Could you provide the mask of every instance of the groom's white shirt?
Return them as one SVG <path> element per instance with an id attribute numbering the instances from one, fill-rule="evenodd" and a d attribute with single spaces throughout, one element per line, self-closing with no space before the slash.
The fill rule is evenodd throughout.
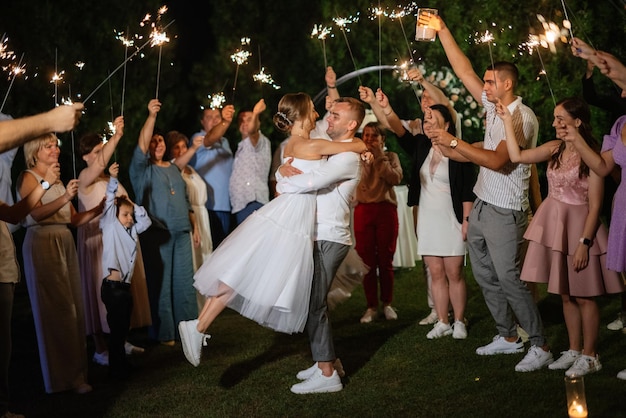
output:
<path id="1" fill-rule="evenodd" d="M 276 177 L 278 181 L 277 189 L 278 193 L 300 193 L 317 192 L 316 202 L 317 206 L 317 211 L 315 229 L 315 241 L 331 241 L 346 245 L 352 245 L 352 237 L 350 231 L 350 209 L 355 197 L 356 187 L 360 179 L 361 166 L 359 154 L 352 152 L 345 152 L 328 157 L 326 162 L 313 171 L 285 178 L 277 170 Z M 351 142 L 351 138 L 341 142 Z"/>

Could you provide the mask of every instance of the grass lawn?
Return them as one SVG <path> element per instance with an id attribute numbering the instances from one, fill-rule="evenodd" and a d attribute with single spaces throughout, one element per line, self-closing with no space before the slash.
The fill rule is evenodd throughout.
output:
<path id="1" fill-rule="evenodd" d="M 344 390 L 336 394 L 296 395 L 289 392 L 297 371 L 312 365 L 306 335 L 284 335 L 265 329 L 229 310 L 223 313 L 211 329 L 212 339 L 204 350 L 202 364 L 196 369 L 186 362 L 179 344 L 172 348 L 150 343 L 145 329 L 133 330 L 130 341 L 146 347 L 146 353 L 132 358 L 139 369 L 129 381 L 120 383 L 107 379 L 107 368 L 90 363 L 89 380 L 95 391 L 85 395 L 66 393 L 48 395 L 44 393 L 33 324 L 25 283 L 17 288 L 14 312 L 14 343 L 11 370 L 12 410 L 30 417 L 409 417 L 567 417 L 563 372 L 546 369 L 530 373 L 516 373 L 513 366 L 525 355 L 476 356 L 474 348 L 488 343 L 497 332 L 478 288 L 467 267 L 469 337 L 465 340 L 455 340 L 450 337 L 431 341 L 424 337 L 431 327 L 416 324 L 428 313 L 422 269 L 419 265 L 412 269 L 401 269 L 396 272 L 395 302 L 399 317 L 397 321 L 378 320 L 365 326 L 358 322 L 366 306 L 362 288 L 357 289 L 351 298 L 332 312 L 336 350 L 345 367 Z M 598 298 L 601 309 L 600 351 L 603 370 L 584 379 L 590 417 L 626 417 L 626 382 L 616 379 L 616 373 L 626 367 L 626 334 L 606 330 L 606 323 L 613 320 L 619 308 L 618 297 Z M 567 336 L 562 315 L 560 298 L 543 292 L 539 306 L 554 356 L 567 349 Z M 88 341 L 87 347 L 90 358 L 93 353 L 92 342 Z"/>

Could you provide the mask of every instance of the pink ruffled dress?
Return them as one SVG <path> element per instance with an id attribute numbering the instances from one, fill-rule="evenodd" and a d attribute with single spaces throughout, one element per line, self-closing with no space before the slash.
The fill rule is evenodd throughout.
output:
<path id="1" fill-rule="evenodd" d="M 558 169 L 548 168 L 547 173 L 549 189 L 548 196 L 540 206 L 524 236 L 530 242 L 521 274 L 521 280 L 528 282 L 548 283 L 548 292 L 556 294 L 578 297 L 591 297 L 605 294 L 620 293 L 624 290 L 624 285 L 618 274 L 606 268 L 606 258 L 608 234 L 605 225 L 600 225 L 589 251 L 589 262 L 586 268 L 576 273 L 572 265 L 573 257 L 583 233 L 584 224 L 588 213 L 588 177 L 578 178 L 578 172 L 581 159 L 579 154 L 572 153 L 562 161 Z"/>

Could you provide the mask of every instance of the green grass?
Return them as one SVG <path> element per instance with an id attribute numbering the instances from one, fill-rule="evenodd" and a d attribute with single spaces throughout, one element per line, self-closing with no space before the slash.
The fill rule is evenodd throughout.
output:
<path id="1" fill-rule="evenodd" d="M 365 306 L 362 288 L 357 289 L 351 298 L 332 312 L 336 350 L 347 372 L 344 391 L 335 394 L 295 395 L 288 390 L 296 382 L 295 373 L 311 364 L 306 335 L 282 335 L 263 328 L 231 311 L 224 312 L 211 329 L 212 338 L 204 351 L 202 364 L 196 369 L 187 363 L 178 344 L 173 349 L 148 342 L 145 330 L 134 330 L 130 340 L 147 348 L 146 353 L 133 359 L 139 368 L 131 380 L 120 384 L 107 379 L 106 368 L 91 364 L 89 379 L 95 390 L 83 396 L 66 393 L 47 396 L 43 391 L 33 327 L 24 284 L 17 289 L 14 313 L 14 358 L 11 368 L 12 410 L 34 417 L 314 417 L 551 417 L 566 417 L 566 405 L 563 372 L 546 370 L 529 373 L 516 373 L 513 367 L 524 355 L 476 356 L 475 347 L 488 343 L 497 331 L 468 268 L 468 339 L 460 341 L 451 338 L 429 341 L 425 336 L 429 328 L 416 324 L 428 312 L 421 267 L 397 270 L 394 305 L 398 310 L 398 321 L 379 320 L 367 325 L 358 323 Z M 601 309 L 600 351 L 603 370 L 585 379 L 587 399 L 591 417 L 626 417 L 626 383 L 615 378 L 619 370 L 626 368 L 626 334 L 606 330 L 605 324 L 613 319 L 619 307 L 618 298 L 598 298 Z M 539 305 L 553 353 L 567 349 L 567 336 L 562 316 L 560 298 L 544 293 Z M 94 352 L 89 341 L 89 354 Z"/>

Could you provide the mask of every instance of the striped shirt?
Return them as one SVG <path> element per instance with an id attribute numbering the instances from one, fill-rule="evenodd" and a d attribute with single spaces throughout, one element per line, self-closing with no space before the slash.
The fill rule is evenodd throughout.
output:
<path id="1" fill-rule="evenodd" d="M 529 206 L 528 192 L 530 173 L 530 164 L 515 164 L 508 162 L 499 172 L 481 166 L 475 187 L 474 192 L 479 199 L 490 204 L 503 208 L 521 211 L 526 211 Z M 511 113 L 518 144 L 524 149 L 536 147 L 538 132 L 538 121 L 533 111 L 527 106 L 522 103 L 522 98 L 518 96 L 508 107 Z M 486 111 L 486 126 L 483 149 L 495 150 L 501 141 L 506 140 L 504 122 L 496 115 L 495 104 L 490 102 L 486 98 L 486 94 L 483 90 L 482 97 L 482 103 Z"/>

